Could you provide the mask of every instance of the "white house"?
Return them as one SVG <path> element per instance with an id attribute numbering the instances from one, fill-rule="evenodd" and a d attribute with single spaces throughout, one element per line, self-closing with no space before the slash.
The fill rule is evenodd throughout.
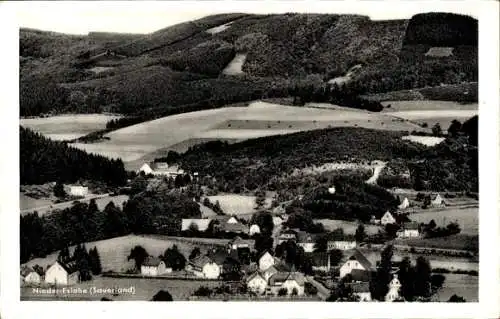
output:
<path id="1" fill-rule="evenodd" d="M 254 224 L 250 226 L 249 233 L 250 235 L 259 234 L 260 232 L 260 227 L 256 224 Z"/>
<path id="2" fill-rule="evenodd" d="M 47 270 L 45 274 L 45 283 L 49 284 L 60 285 L 71 285 L 77 283 L 79 279 L 79 271 L 77 270 L 77 266 L 75 262 L 67 263 L 69 264 L 64 264 L 56 260 Z"/>
<path id="3" fill-rule="evenodd" d="M 199 256 L 191 261 L 190 260 L 189 266 L 187 269 L 194 273 L 198 277 L 210 279 L 216 279 L 220 276 L 222 269 L 222 265 L 218 265 L 217 263 L 207 256 L 203 255 L 204 256 Z"/>
<path id="4" fill-rule="evenodd" d="M 225 222 L 228 224 L 237 224 L 238 222 L 238 220 L 233 216 L 232 216 Z"/>
<path id="5" fill-rule="evenodd" d="M 65 192 L 72 196 L 84 197 L 85 196 L 88 194 L 88 187 L 81 186 L 77 185 L 66 185 L 68 186 L 64 186 Z"/>
<path id="6" fill-rule="evenodd" d="M 405 209 L 409 207 L 410 207 L 410 205 L 409 201 L 407 197 L 404 198 L 404 199 L 398 207 L 400 209 Z"/>
<path id="7" fill-rule="evenodd" d="M 348 250 L 355 249 L 357 244 L 355 240 L 335 240 L 333 241 L 328 241 L 327 244 L 327 249 L 328 251 L 336 249 L 341 250 Z"/>
<path id="8" fill-rule="evenodd" d="M 270 289 L 273 294 L 278 294 L 279 290 L 283 288 L 287 290 L 287 294 L 292 294 L 294 289 L 298 290 L 297 291 L 297 295 L 300 296 L 304 294 L 304 290 L 305 278 L 301 273 L 297 272 L 281 272 L 274 275 L 269 279 L 269 283 Z"/>
<path id="9" fill-rule="evenodd" d="M 407 223 L 403 224 L 402 228 L 396 234 L 398 238 L 416 238 L 420 236 L 419 227 L 418 223 L 416 222 L 409 222 L 411 223 Z"/>
<path id="10" fill-rule="evenodd" d="M 141 268 L 141 274 L 144 276 L 157 276 L 172 272 L 172 268 L 166 266 L 164 262 L 158 258 L 150 256 L 142 263 Z"/>
<path id="11" fill-rule="evenodd" d="M 394 276 L 390 283 L 389 284 L 389 290 L 385 297 L 385 301 L 389 302 L 393 302 L 395 300 L 399 298 L 399 292 L 401 285 L 400 280 L 399 282 L 397 274 L 394 274 Z"/>
<path id="12" fill-rule="evenodd" d="M 190 226 L 191 228 L 193 224 L 198 230 L 199 231 L 206 231 L 208 228 L 211 221 L 211 219 L 182 219 L 181 226 L 181 230 L 184 231 L 190 229 Z"/>
<path id="13" fill-rule="evenodd" d="M 145 163 L 144 163 L 141 167 L 138 172 L 139 173 L 143 172 L 146 175 L 153 174 L 154 172 L 152 168 L 151 168 L 149 164 Z"/>
<path id="14" fill-rule="evenodd" d="M 361 270 L 370 271 L 372 270 L 372 264 L 366 258 L 362 253 L 357 250 L 355 250 L 355 251 L 351 256 L 340 268 L 340 278 L 341 278 L 345 277 L 348 273 L 349 275 L 353 269 L 357 269 Z"/>
<path id="15" fill-rule="evenodd" d="M 21 270 L 21 275 L 23 279 L 23 282 L 29 284 L 39 284 L 43 282 L 43 271 L 40 269 L 36 269 L 36 270 L 30 267 L 31 268 L 25 268 Z"/>
<path id="16" fill-rule="evenodd" d="M 435 198 L 431 201 L 431 206 L 436 207 L 441 207 L 445 205 L 443 198 L 439 195 L 441 194 L 437 194 Z"/>
<path id="17" fill-rule="evenodd" d="M 266 251 L 267 252 L 263 253 L 259 259 L 259 268 L 261 271 L 265 271 L 266 270 L 270 267 L 275 265 L 275 259 L 270 253 Z"/>
<path id="18" fill-rule="evenodd" d="M 392 224 L 396 223 L 396 221 L 392 214 L 388 211 L 387 211 L 383 216 L 381 219 L 381 224 L 383 225 Z"/>
<path id="19" fill-rule="evenodd" d="M 256 271 L 247 278 L 246 283 L 248 290 L 255 292 L 255 293 L 262 294 L 266 291 L 268 280 L 261 275 L 258 271 Z"/>

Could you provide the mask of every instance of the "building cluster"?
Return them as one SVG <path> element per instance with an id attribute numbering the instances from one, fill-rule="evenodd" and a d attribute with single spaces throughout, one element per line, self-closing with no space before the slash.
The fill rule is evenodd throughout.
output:
<path id="1" fill-rule="evenodd" d="M 175 165 L 171 165 L 171 166 L 166 163 L 160 162 L 154 163 L 144 163 L 137 172 L 142 173 L 146 175 L 162 176 L 171 177 L 175 177 L 178 175 L 183 175 L 185 170 L 180 169 Z"/>
<path id="2" fill-rule="evenodd" d="M 21 283 L 40 285 L 38 284 L 56 285 L 63 286 L 75 284 L 79 281 L 79 271 L 75 262 L 64 263 L 60 261 L 56 261 L 48 267 L 46 271 L 45 271 L 40 267 L 35 268 L 31 267 L 23 267 L 21 270 Z"/>

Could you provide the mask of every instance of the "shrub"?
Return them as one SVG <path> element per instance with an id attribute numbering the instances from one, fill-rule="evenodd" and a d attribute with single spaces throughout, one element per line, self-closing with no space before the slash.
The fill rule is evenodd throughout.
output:
<path id="1" fill-rule="evenodd" d="M 288 294 L 288 290 L 285 288 L 280 288 L 278 291 L 278 296 L 286 296 Z"/>

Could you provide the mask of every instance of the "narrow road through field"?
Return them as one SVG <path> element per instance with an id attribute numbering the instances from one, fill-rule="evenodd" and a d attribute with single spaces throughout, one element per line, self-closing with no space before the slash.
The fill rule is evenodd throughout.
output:
<path id="1" fill-rule="evenodd" d="M 386 162 L 384 162 L 376 161 L 372 177 L 366 181 L 366 183 L 371 184 L 376 184 L 376 183 L 381 172 L 386 165 Z"/>

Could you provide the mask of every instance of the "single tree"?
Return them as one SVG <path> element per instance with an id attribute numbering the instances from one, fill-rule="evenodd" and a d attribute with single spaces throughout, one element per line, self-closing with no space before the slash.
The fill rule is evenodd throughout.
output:
<path id="1" fill-rule="evenodd" d="M 93 275 L 99 275 L 102 271 L 102 267 L 100 257 L 98 251 L 96 247 L 93 247 L 95 248 L 89 250 L 90 263 L 90 267 Z"/>
<path id="2" fill-rule="evenodd" d="M 57 182 L 54 187 L 53 189 L 54 195 L 55 196 L 58 198 L 65 198 L 67 195 L 64 189 L 64 185 L 60 182 Z"/>
<path id="3" fill-rule="evenodd" d="M 64 247 L 66 248 L 61 249 L 61 251 L 59 252 L 57 260 L 62 263 L 64 264 L 70 261 L 71 258 L 70 255 L 68 247 Z"/>
<path id="4" fill-rule="evenodd" d="M 152 301 L 173 301 L 173 299 L 171 295 L 168 291 L 164 290 L 160 290 L 157 294 L 155 294 L 151 300 Z"/>
<path id="5" fill-rule="evenodd" d="M 201 256 L 201 252 L 199 247 L 194 247 L 189 256 L 189 260 L 191 260 L 199 256 L 200 254 Z"/>
<path id="6" fill-rule="evenodd" d="M 442 135 L 442 131 L 441 127 L 439 123 L 436 123 L 432 128 L 432 132 L 434 136 L 438 136 L 438 137 Z"/>
<path id="7" fill-rule="evenodd" d="M 461 130 L 462 128 L 462 124 L 456 119 L 452 121 L 451 124 L 448 129 L 448 135 L 452 137 L 456 137 Z"/>
<path id="8" fill-rule="evenodd" d="M 449 298 L 448 302 L 453 302 L 457 303 L 457 302 L 459 303 L 466 302 L 465 298 L 462 297 L 455 294 L 453 295 Z"/>
<path id="9" fill-rule="evenodd" d="M 127 261 L 132 259 L 136 262 L 135 263 L 136 270 L 140 270 L 142 264 L 149 255 L 145 249 L 141 246 L 137 245 L 132 249 L 128 257 L 127 256 Z"/>
<path id="10" fill-rule="evenodd" d="M 366 237 L 366 235 L 365 228 L 363 224 L 359 224 L 356 230 L 355 234 L 355 238 L 358 243 L 363 242 Z"/>

